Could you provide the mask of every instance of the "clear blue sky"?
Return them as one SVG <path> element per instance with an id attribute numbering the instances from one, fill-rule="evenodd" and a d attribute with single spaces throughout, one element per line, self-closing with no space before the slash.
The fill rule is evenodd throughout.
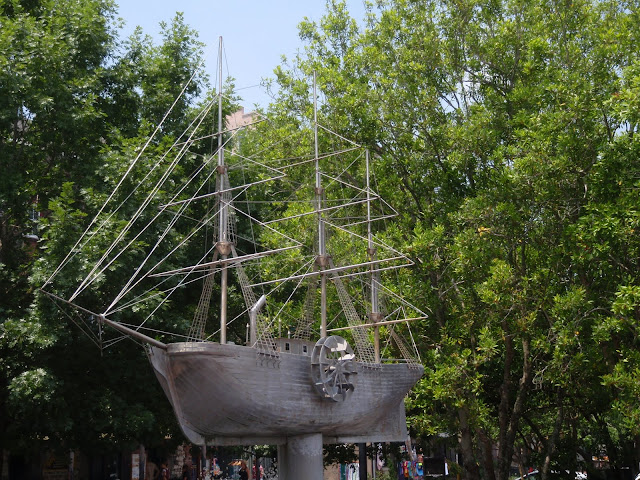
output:
<path id="1" fill-rule="evenodd" d="M 236 79 L 236 85 L 247 111 L 252 110 L 254 105 L 267 106 L 269 98 L 263 88 L 254 86 L 264 78 L 273 76 L 273 69 L 281 63 L 281 54 L 290 59 L 304 46 L 298 36 L 297 26 L 305 17 L 318 22 L 326 10 L 325 0 L 152 0 L 117 0 L 119 15 L 126 23 L 122 34 L 123 38 L 129 35 L 137 25 L 141 26 L 144 32 L 157 39 L 160 30 L 159 23 L 163 21 L 169 22 L 178 11 L 183 12 L 185 22 L 199 33 L 199 39 L 206 44 L 206 64 L 211 80 L 215 82 L 219 37 L 222 36 L 226 56 L 224 64 L 223 78 L 230 75 Z M 365 9 L 362 0 L 347 0 L 348 9 L 352 17 L 359 21 L 363 20 Z"/>

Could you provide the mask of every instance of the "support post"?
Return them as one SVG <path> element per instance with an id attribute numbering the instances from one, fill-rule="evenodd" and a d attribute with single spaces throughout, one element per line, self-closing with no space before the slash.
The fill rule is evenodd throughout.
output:
<path id="1" fill-rule="evenodd" d="M 359 459 L 359 480 L 367 480 L 367 462 L 366 447 L 366 443 L 358 443 Z"/>
<path id="2" fill-rule="evenodd" d="M 207 464 L 207 453 L 206 442 L 202 444 L 200 459 L 201 457 L 199 469 L 197 473 L 198 477 L 200 475 L 202 471 L 206 468 Z"/>
<path id="3" fill-rule="evenodd" d="M 139 459 L 140 470 L 139 474 L 141 479 L 145 479 L 146 477 L 146 451 L 144 445 L 141 444 L 140 447 L 140 461 Z"/>
<path id="4" fill-rule="evenodd" d="M 322 434 L 312 434 L 289 437 L 286 444 L 278 447 L 278 472 L 279 480 L 296 480 L 300 479 L 309 480 L 323 480 L 323 451 Z"/>
<path id="5" fill-rule="evenodd" d="M 286 444 L 282 445 L 277 445 L 277 454 L 278 480 L 288 480 L 287 473 L 288 458 L 287 457 L 287 445 Z"/>

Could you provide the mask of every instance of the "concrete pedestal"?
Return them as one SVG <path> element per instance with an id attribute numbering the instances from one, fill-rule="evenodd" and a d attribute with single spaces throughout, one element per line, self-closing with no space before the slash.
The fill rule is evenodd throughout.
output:
<path id="1" fill-rule="evenodd" d="M 278 446 L 278 464 L 279 480 L 323 480 L 323 441 L 322 434 L 311 434 L 292 437 L 288 437 L 286 444 Z"/>

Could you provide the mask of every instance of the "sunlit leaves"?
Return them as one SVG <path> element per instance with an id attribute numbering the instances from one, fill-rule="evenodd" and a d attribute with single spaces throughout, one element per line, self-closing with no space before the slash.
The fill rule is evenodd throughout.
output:
<path id="1" fill-rule="evenodd" d="M 343 4 L 331 2 L 324 22 L 302 24 L 302 38 L 307 41 L 306 55 L 295 64 L 295 73 L 318 71 L 320 89 L 326 97 L 323 109 L 342 130 L 362 140 L 380 155 L 374 165 L 380 191 L 401 207 L 395 223 L 405 241 L 405 251 L 415 260 L 408 295 L 427 304 L 433 316 L 421 325 L 422 358 L 428 370 L 410 400 L 410 419 L 417 432 L 436 433 L 436 428 L 457 429 L 461 411 L 481 434 L 473 438 L 478 449 L 487 438 L 501 446 L 497 477 L 507 476 L 511 448 L 548 447 L 556 417 L 565 411 L 559 435 L 571 433 L 577 437 L 564 441 L 559 461 L 575 463 L 575 450 L 582 441 L 586 449 L 603 442 L 621 449 L 633 431 L 622 417 L 623 405 L 602 382 L 626 392 L 621 398 L 633 399 L 636 357 L 638 241 L 638 119 L 637 16 L 616 2 L 579 2 L 471 1 L 411 2 L 401 0 L 377 3 L 361 31 L 346 18 Z M 279 71 L 281 81 L 294 77 L 293 72 Z M 467 461 L 482 461 L 467 450 Z M 509 432 L 520 431 L 522 442 Z M 610 429 L 601 428 L 602 422 L 611 422 Z"/>

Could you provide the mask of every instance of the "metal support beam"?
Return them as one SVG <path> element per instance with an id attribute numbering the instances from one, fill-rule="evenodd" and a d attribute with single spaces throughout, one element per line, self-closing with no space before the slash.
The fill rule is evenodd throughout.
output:
<path id="1" fill-rule="evenodd" d="M 286 444 L 278 447 L 278 460 L 279 480 L 323 480 L 323 441 L 322 434 L 310 434 L 298 436 L 289 437 Z"/>
<path id="2" fill-rule="evenodd" d="M 366 447 L 366 443 L 358 443 L 359 459 L 359 480 L 367 480 L 367 462 Z"/>

